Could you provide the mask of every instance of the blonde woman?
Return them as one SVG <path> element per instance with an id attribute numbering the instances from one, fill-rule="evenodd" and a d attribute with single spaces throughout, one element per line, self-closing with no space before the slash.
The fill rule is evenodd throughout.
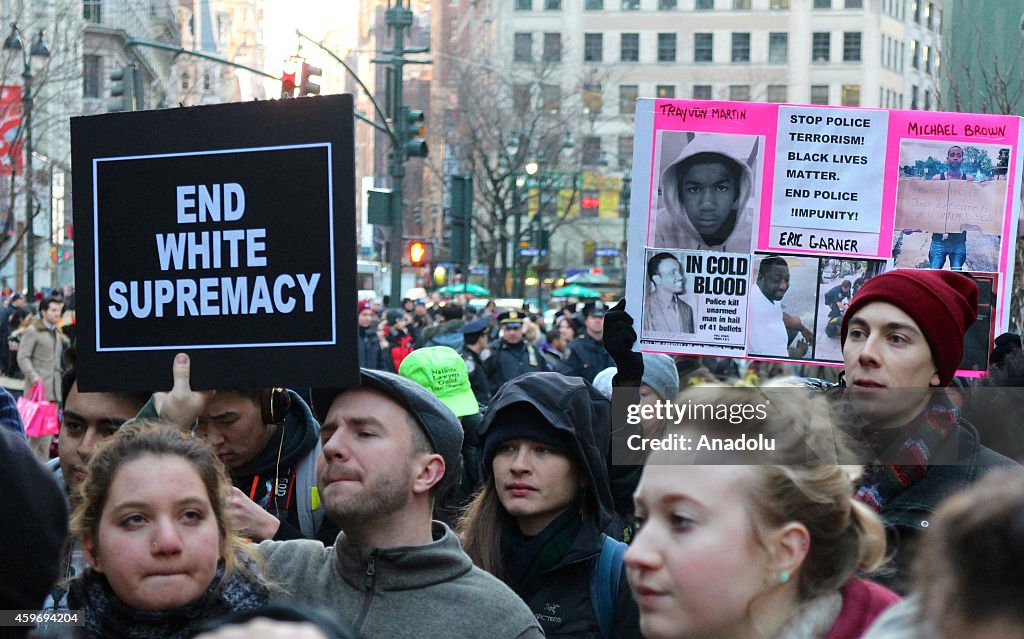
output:
<path id="1" fill-rule="evenodd" d="M 845 452 L 832 431 L 822 399 L 796 388 L 770 390 L 702 386 L 685 390 L 678 400 L 723 407 L 714 419 L 671 427 L 667 434 L 692 438 L 694 445 L 760 437 L 776 450 L 733 452 L 727 450 L 674 452 L 656 451 L 648 459 L 636 495 L 636 513 L 640 529 L 625 556 L 629 581 L 639 606 L 641 631 L 647 639 L 743 638 L 784 639 L 854 639 L 860 637 L 875 618 L 899 597 L 884 587 L 855 577 L 858 572 L 874 570 L 882 561 L 886 539 L 881 522 L 869 508 L 852 500 L 852 485 L 847 469 L 835 463 Z"/>

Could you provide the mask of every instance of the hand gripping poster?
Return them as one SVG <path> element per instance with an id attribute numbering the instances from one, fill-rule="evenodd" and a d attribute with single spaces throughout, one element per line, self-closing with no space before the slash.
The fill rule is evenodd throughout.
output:
<path id="1" fill-rule="evenodd" d="M 627 309 L 635 319 L 641 351 L 726 356 L 834 365 L 841 364 L 840 329 L 844 311 L 859 288 L 872 277 L 892 268 L 944 268 L 963 272 L 978 281 L 983 311 L 971 331 L 960 373 L 985 370 L 992 339 L 1008 326 L 1010 285 L 1020 197 L 1021 118 L 1009 116 L 733 102 L 651 99 L 638 102 L 630 209 Z"/>

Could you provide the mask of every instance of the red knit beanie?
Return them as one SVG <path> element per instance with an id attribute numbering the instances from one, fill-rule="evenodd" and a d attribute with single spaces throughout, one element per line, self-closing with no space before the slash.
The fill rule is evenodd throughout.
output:
<path id="1" fill-rule="evenodd" d="M 371 309 L 371 302 L 365 299 L 357 301 L 357 308 L 360 314 L 363 310 Z"/>
<path id="2" fill-rule="evenodd" d="M 973 280 L 955 271 L 901 269 L 888 272 L 870 279 L 857 292 L 843 316 L 841 331 L 841 344 L 845 346 L 849 320 L 860 309 L 873 302 L 887 302 L 897 307 L 914 320 L 926 338 L 942 387 L 950 382 L 963 356 L 963 344 L 966 331 L 976 321 L 978 313 L 978 288 Z"/>

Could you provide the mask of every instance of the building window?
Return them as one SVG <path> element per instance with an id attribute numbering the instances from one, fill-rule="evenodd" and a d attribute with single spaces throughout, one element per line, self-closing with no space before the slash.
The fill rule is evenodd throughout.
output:
<path id="1" fill-rule="evenodd" d="M 843 44 L 843 60 L 849 62 L 857 62 L 861 61 L 861 32 L 845 32 Z"/>
<path id="2" fill-rule="evenodd" d="M 768 85 L 766 92 L 766 101 L 774 103 L 784 103 L 788 101 L 788 89 L 787 85 Z"/>
<path id="3" fill-rule="evenodd" d="M 700 10 L 714 10 L 714 0 L 696 0 L 695 9 Z"/>
<path id="4" fill-rule="evenodd" d="M 677 0 L 659 0 L 659 4 L 658 6 L 659 10 L 673 10 L 677 8 Z"/>
<path id="5" fill-rule="evenodd" d="M 532 33 L 514 33 L 514 62 L 532 62 Z"/>
<path id="6" fill-rule="evenodd" d="M 560 62 L 562 58 L 562 54 L 561 33 L 545 33 L 543 44 L 543 62 Z"/>
<path id="7" fill-rule="evenodd" d="M 528 11 L 532 10 L 532 0 L 515 0 L 515 4 L 514 9 L 517 11 Z"/>
<path id="8" fill-rule="evenodd" d="M 621 0 L 621 9 L 624 11 L 634 11 L 639 10 L 640 6 L 640 0 Z"/>
<path id="9" fill-rule="evenodd" d="M 731 45 L 731 61 L 735 63 L 740 62 L 750 62 L 750 33 L 731 33 L 732 40 Z"/>
<path id="10" fill-rule="evenodd" d="M 910 44 L 910 53 L 912 68 L 918 69 L 919 67 L 918 55 L 919 43 L 917 40 L 912 40 Z"/>
<path id="11" fill-rule="evenodd" d="M 601 138 L 597 136 L 587 136 L 583 138 L 582 151 L 582 161 L 584 165 L 596 165 L 601 163 L 602 156 L 601 143 Z"/>
<path id="12" fill-rule="evenodd" d="M 513 88 L 513 107 L 516 114 L 526 114 L 530 112 L 531 108 L 531 84 L 516 84 Z"/>
<path id="13" fill-rule="evenodd" d="M 825 105 L 829 104 L 829 85 L 811 85 L 811 104 L 820 105 Z"/>
<path id="14" fill-rule="evenodd" d="M 921 24 L 921 0 L 912 0 L 912 8 L 913 18 L 916 23 Z"/>
<path id="15" fill-rule="evenodd" d="M 830 32 L 814 32 L 812 36 L 812 62 L 828 62 L 830 58 Z"/>
<path id="16" fill-rule="evenodd" d="M 596 84 L 583 84 L 583 101 L 584 113 L 589 114 L 598 114 L 602 113 L 603 103 L 602 86 L 597 82 Z"/>
<path id="17" fill-rule="evenodd" d="M 842 106 L 855 107 L 860 106 L 860 101 L 861 89 L 860 85 L 842 85 Z"/>
<path id="18" fill-rule="evenodd" d="M 692 98 L 697 99 L 708 100 L 712 99 L 712 85 L 693 85 Z"/>
<path id="19" fill-rule="evenodd" d="M 748 10 L 751 8 L 751 4 L 750 0 L 733 0 L 733 10 Z"/>
<path id="20" fill-rule="evenodd" d="M 599 33 L 586 33 L 584 36 L 584 62 L 601 62 L 603 58 L 603 34 Z"/>
<path id="21" fill-rule="evenodd" d="M 622 33 L 620 41 L 620 60 L 624 62 L 637 62 L 639 59 L 639 33 Z"/>
<path id="22" fill-rule="evenodd" d="M 859 9 L 863 8 L 863 0 L 845 0 L 845 9 Z"/>
<path id="23" fill-rule="evenodd" d="M 751 97 L 750 85 L 730 85 L 729 90 L 729 99 L 735 101 L 749 101 Z"/>
<path id="24" fill-rule="evenodd" d="M 101 66 L 102 61 L 99 56 L 91 55 L 85 55 L 83 59 L 83 97 L 88 98 L 100 98 Z"/>
<path id="25" fill-rule="evenodd" d="M 85 20 L 89 22 L 100 23 L 102 15 L 101 9 L 102 5 L 102 0 L 84 0 L 83 5 L 83 16 Z"/>
<path id="26" fill-rule="evenodd" d="M 910 109 L 914 110 L 919 109 L 919 87 L 915 85 L 916 86 L 912 86 L 911 98 Z"/>
<path id="27" fill-rule="evenodd" d="M 560 11 L 562 8 L 562 4 L 561 0 L 545 0 L 545 11 Z"/>
<path id="28" fill-rule="evenodd" d="M 633 145 L 634 141 L 632 136 L 618 136 L 618 162 L 620 167 L 627 168 L 632 166 Z"/>
<path id="29" fill-rule="evenodd" d="M 923 62 L 925 73 L 931 73 L 932 69 L 931 48 L 926 44 L 921 47 L 921 57 Z"/>
<path id="30" fill-rule="evenodd" d="M 625 115 L 630 115 L 635 113 L 636 107 L 636 101 L 639 94 L 638 85 L 620 85 L 619 90 L 619 113 Z"/>
<path id="31" fill-rule="evenodd" d="M 694 62 L 711 62 L 713 57 L 713 33 L 694 33 Z"/>
<path id="32" fill-rule="evenodd" d="M 657 60 L 660 62 L 676 62 L 676 33 L 658 33 L 658 45 Z"/>
<path id="33" fill-rule="evenodd" d="M 790 7 L 790 0 L 771 0 L 770 8 L 773 10 L 788 10 Z"/>
<path id="34" fill-rule="evenodd" d="M 931 91 L 925 89 L 924 94 L 924 110 L 931 110 Z"/>
<path id="35" fill-rule="evenodd" d="M 831 0 L 814 0 L 813 5 L 814 9 L 829 9 L 833 6 Z"/>
<path id="36" fill-rule="evenodd" d="M 181 90 L 187 92 L 190 88 L 190 78 L 187 72 L 183 72 L 181 75 Z"/>
<path id="37" fill-rule="evenodd" d="M 772 64 L 784 64 L 788 63 L 788 32 L 773 32 L 769 34 L 769 44 L 768 61 Z"/>
<path id="38" fill-rule="evenodd" d="M 604 10 L 604 0 L 586 0 L 585 6 L 585 10 L 591 11 L 596 10 Z"/>
<path id="39" fill-rule="evenodd" d="M 545 84 L 542 88 L 542 104 L 544 112 L 551 114 L 558 114 L 561 110 L 561 89 L 559 85 Z"/>
<path id="40" fill-rule="evenodd" d="M 659 98 L 676 98 L 676 89 L 675 85 L 657 85 L 656 90 L 656 96 Z"/>
<path id="41" fill-rule="evenodd" d="M 211 77 L 209 72 L 205 72 L 203 76 L 203 88 L 206 92 L 211 89 Z"/>

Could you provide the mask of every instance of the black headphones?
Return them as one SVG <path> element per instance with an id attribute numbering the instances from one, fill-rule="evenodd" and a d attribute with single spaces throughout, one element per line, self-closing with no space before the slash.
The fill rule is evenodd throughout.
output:
<path id="1" fill-rule="evenodd" d="M 287 391 L 283 388 L 277 387 L 278 388 L 263 389 L 260 393 L 260 402 L 262 419 L 264 424 L 278 424 L 286 419 L 291 404 L 291 400 Z"/>

